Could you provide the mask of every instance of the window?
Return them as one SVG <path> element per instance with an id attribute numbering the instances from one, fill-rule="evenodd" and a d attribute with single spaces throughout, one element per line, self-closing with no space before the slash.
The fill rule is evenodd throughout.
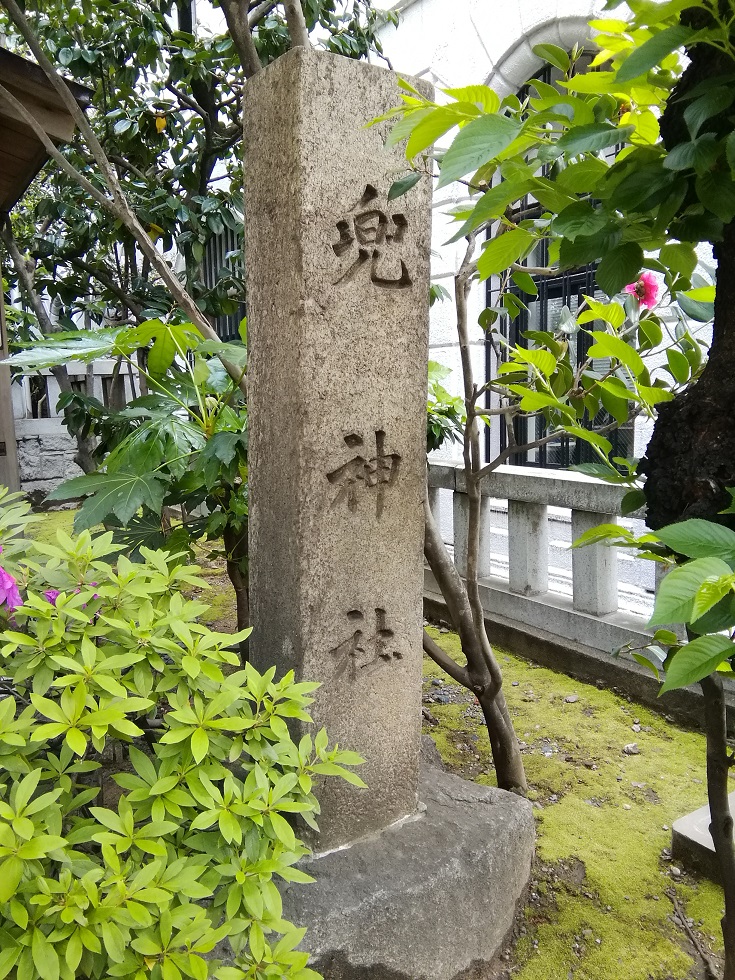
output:
<path id="1" fill-rule="evenodd" d="M 529 347 L 529 340 L 523 336 L 528 331 L 556 331 L 564 306 L 576 315 L 585 295 L 602 299 L 603 295 L 595 286 L 595 267 L 590 265 L 582 268 L 565 271 L 554 277 L 533 276 L 539 294 L 535 298 L 512 288 L 528 308 L 512 320 L 503 316 L 500 327 L 506 340 L 512 345 Z M 513 455 L 509 462 L 515 465 L 562 468 L 583 462 L 597 462 L 598 458 L 587 442 L 562 436 L 535 449 Z M 522 417 L 515 420 L 515 440 L 520 445 L 542 438 L 546 431 L 543 416 L 532 419 Z M 613 456 L 632 456 L 634 443 L 634 422 L 630 421 L 607 435 L 613 446 Z M 569 336 L 572 364 L 581 365 L 585 360 L 592 340 L 584 331 Z M 524 262 L 531 267 L 545 267 L 549 266 L 547 245 L 543 241 Z M 541 207 L 531 198 L 525 198 L 516 210 L 523 213 L 523 217 L 533 217 L 535 211 L 541 214 Z M 535 77 L 551 85 L 561 77 L 561 73 L 549 64 Z M 486 342 L 485 366 L 487 379 L 491 377 L 495 361 L 495 352 L 489 338 Z M 587 415 L 578 423 L 585 427 L 600 426 L 611 420 L 606 412 L 601 412 L 592 420 Z M 497 283 L 490 279 L 486 283 L 486 306 L 496 306 Z M 486 430 L 486 458 L 492 459 L 498 448 L 492 444 L 492 433 L 489 426 Z M 503 425 L 499 426 L 499 448 L 501 452 L 508 447 L 508 437 Z M 529 95 L 528 84 L 518 93 L 521 101 Z M 491 397 L 488 393 L 486 404 L 491 408 Z"/>
<path id="2" fill-rule="evenodd" d="M 207 288 L 217 293 L 219 299 L 231 300 L 233 293 L 237 294 L 236 307 L 232 312 L 220 314 L 214 318 L 214 327 L 221 340 L 227 342 L 239 339 L 239 325 L 245 314 L 244 291 L 243 286 L 242 235 L 238 234 L 229 227 L 225 227 L 221 233 L 213 236 L 208 243 L 204 258 L 203 269 L 203 280 Z"/>

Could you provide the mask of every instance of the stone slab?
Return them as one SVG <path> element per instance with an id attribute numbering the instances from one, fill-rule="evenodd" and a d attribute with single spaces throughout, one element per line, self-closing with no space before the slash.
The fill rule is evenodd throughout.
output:
<path id="1" fill-rule="evenodd" d="M 686 867 L 699 872 L 716 881 L 720 880 L 719 868 L 711 835 L 709 831 L 710 815 L 709 805 L 705 805 L 697 810 L 676 820 L 672 827 L 672 857 Z M 735 814 L 735 791 L 729 795 L 730 811 Z"/>
<path id="2" fill-rule="evenodd" d="M 535 834 L 532 807 L 528 801 L 498 789 L 476 785 L 435 768 L 422 767 L 420 786 L 421 812 L 381 832 L 301 865 L 317 882 L 312 885 L 287 885 L 283 887 L 284 917 L 307 929 L 304 946 L 312 952 L 312 965 L 328 980 L 450 980 L 471 975 L 498 954 L 513 926 L 517 904 L 524 897 L 530 874 Z"/>
<path id="3" fill-rule="evenodd" d="M 335 847 L 414 811 L 417 801 L 422 645 L 421 641 L 431 180 L 422 181 L 394 203 L 386 199 L 392 183 L 407 170 L 403 148 L 384 146 L 391 124 L 366 125 L 399 102 L 398 76 L 387 70 L 308 48 L 295 48 L 248 81 L 245 97 L 245 242 L 248 285 L 250 518 L 251 655 L 258 670 L 276 665 L 280 675 L 293 667 L 299 677 L 322 683 L 312 712 L 317 726 L 325 725 L 333 741 L 364 756 L 365 792 L 332 778 L 317 790 L 322 807 L 320 849 Z"/>

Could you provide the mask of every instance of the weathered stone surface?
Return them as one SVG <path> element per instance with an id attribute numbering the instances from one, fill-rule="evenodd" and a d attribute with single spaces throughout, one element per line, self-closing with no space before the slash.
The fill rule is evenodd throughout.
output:
<path id="1" fill-rule="evenodd" d="M 712 838 L 709 830 L 710 818 L 709 804 L 675 821 L 672 828 L 672 857 L 688 868 L 704 874 L 718 882 L 721 876 Z M 735 813 L 735 791 L 729 795 L 730 810 Z"/>
<path id="2" fill-rule="evenodd" d="M 366 123 L 400 102 L 396 75 L 385 69 L 298 47 L 263 70 L 245 88 L 246 255 L 249 319 L 250 542 L 253 661 L 259 669 L 273 665 L 322 684 L 313 715 L 343 747 L 358 751 L 367 761 L 361 772 L 369 788 L 363 792 L 333 778 L 319 790 L 322 807 L 320 849 L 335 847 L 415 811 L 420 727 L 422 557 L 429 268 L 430 181 L 423 181 L 394 203 L 386 200 L 390 186 L 407 168 L 400 148 L 385 149 L 388 123 L 365 129 Z"/>
<path id="3" fill-rule="evenodd" d="M 534 820 L 529 802 L 500 790 L 469 783 L 433 768 L 422 768 L 420 798 L 426 810 L 349 847 L 320 856 L 302 867 L 316 878 L 316 884 L 284 886 L 284 916 L 307 929 L 304 946 L 312 952 L 314 966 L 329 980 L 452 980 L 493 959 L 512 927 L 516 906 L 528 883 L 534 846 Z"/>

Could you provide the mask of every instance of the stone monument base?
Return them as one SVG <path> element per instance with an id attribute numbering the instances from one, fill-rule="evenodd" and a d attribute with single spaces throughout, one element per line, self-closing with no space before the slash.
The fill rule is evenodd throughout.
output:
<path id="1" fill-rule="evenodd" d="M 424 764 L 420 781 L 420 811 L 376 834 L 361 839 L 347 847 L 315 856 L 301 867 L 316 879 L 316 884 L 283 886 L 284 918 L 308 929 L 304 945 L 313 953 L 310 965 L 328 980 L 449 980 L 482 976 L 481 966 L 493 960 L 512 929 L 516 909 L 529 881 L 535 834 L 531 804 L 503 790 L 480 786 Z"/>
<path id="2" fill-rule="evenodd" d="M 717 882 L 721 881 L 721 873 L 709 828 L 710 820 L 710 810 L 708 804 L 675 821 L 672 830 L 672 858 L 680 862 L 684 868 L 696 871 Z M 735 791 L 729 795 L 730 810 L 735 813 Z"/>

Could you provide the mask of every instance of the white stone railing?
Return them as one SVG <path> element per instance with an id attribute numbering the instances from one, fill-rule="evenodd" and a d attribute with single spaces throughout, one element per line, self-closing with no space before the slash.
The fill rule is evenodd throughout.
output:
<path id="1" fill-rule="evenodd" d="M 563 508 L 571 513 L 571 540 L 575 540 L 588 529 L 602 523 L 616 523 L 626 489 L 574 472 L 504 465 L 482 480 L 481 543 L 478 568 L 482 601 L 488 619 L 567 642 L 578 644 L 609 654 L 628 642 L 644 643 L 648 634 L 645 616 L 619 608 L 617 549 L 599 544 L 571 550 L 571 595 L 549 590 L 549 508 Z M 451 532 L 446 519 L 440 521 L 445 539 L 453 546 L 455 564 L 462 575 L 466 565 L 468 501 L 462 464 L 431 464 L 428 471 L 432 512 L 446 516 L 446 491 L 452 493 Z M 491 519 L 499 501 L 507 501 L 508 578 L 498 575 L 498 561 L 489 542 L 498 529 Z M 441 601 L 439 588 L 427 568 L 425 584 L 425 598 Z"/>

